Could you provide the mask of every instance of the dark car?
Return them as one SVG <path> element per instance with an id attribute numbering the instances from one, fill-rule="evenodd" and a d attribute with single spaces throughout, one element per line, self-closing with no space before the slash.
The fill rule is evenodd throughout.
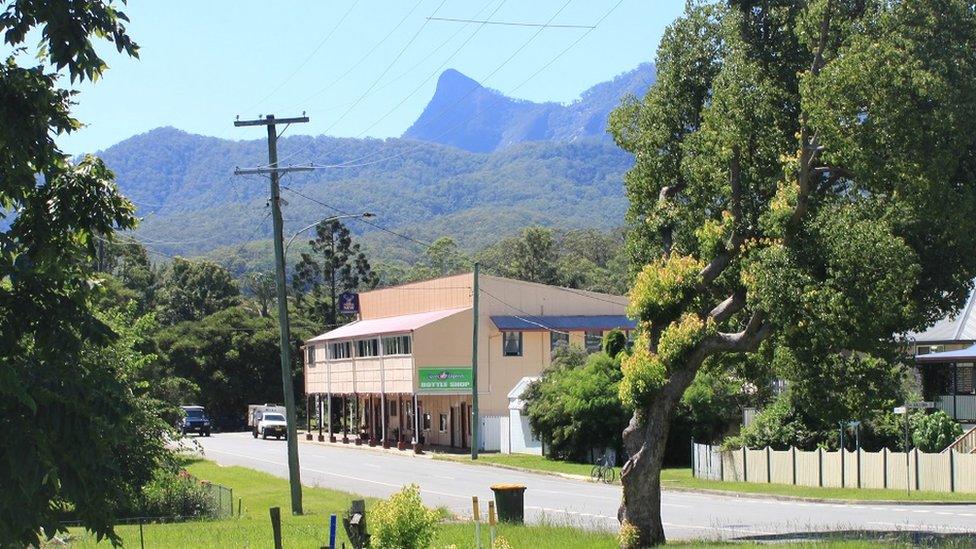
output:
<path id="1" fill-rule="evenodd" d="M 211 422 L 205 411 L 203 406 L 180 406 L 184 412 L 184 416 L 180 421 L 177 427 L 183 436 L 189 433 L 196 433 L 202 436 L 209 437 L 211 432 Z"/>

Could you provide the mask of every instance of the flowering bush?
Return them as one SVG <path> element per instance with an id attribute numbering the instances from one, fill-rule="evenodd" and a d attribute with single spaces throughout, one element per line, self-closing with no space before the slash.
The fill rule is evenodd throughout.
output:
<path id="1" fill-rule="evenodd" d="M 439 513 L 423 506 L 418 485 L 408 485 L 385 501 L 378 503 L 372 512 L 371 521 L 373 530 L 370 540 L 371 547 L 390 549 L 426 549 L 434 538 L 436 525 L 439 519 Z"/>

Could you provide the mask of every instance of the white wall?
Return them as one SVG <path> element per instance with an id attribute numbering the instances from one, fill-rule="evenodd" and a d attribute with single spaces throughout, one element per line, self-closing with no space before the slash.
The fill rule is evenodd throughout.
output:
<path id="1" fill-rule="evenodd" d="M 511 441 L 510 452 L 513 453 L 542 455 L 542 448 L 541 441 L 533 439 L 529 423 L 528 417 L 522 415 L 521 410 L 509 410 L 510 437 Z"/>

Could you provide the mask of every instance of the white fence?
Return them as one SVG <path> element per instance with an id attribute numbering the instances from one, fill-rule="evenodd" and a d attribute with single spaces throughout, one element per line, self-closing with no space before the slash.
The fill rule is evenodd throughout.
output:
<path id="1" fill-rule="evenodd" d="M 715 446 L 694 443 L 693 448 L 693 472 L 696 477 L 714 480 L 795 485 L 817 487 L 836 487 L 976 493 L 976 454 L 963 454 L 953 451 L 931 454 L 914 451 L 908 453 L 883 450 L 879 452 L 854 451 L 804 451 L 793 448 L 789 450 L 753 449 L 722 450 Z"/>

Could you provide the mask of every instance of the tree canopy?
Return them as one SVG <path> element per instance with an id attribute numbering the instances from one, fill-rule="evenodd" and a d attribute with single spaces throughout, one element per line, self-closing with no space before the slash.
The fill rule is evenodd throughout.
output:
<path id="1" fill-rule="evenodd" d="M 921 327 L 956 310 L 964 301 L 976 271 L 976 257 L 970 251 L 976 243 L 976 139 L 965 123 L 976 115 L 976 13 L 963 0 L 817 1 L 695 3 L 665 32 L 657 56 L 658 80 L 645 97 L 626 102 L 612 115 L 611 130 L 618 144 L 636 155 L 636 166 L 626 175 L 631 233 L 628 243 L 635 275 L 630 310 L 641 330 L 633 354 L 623 360 L 622 399 L 636 410 L 623 436 L 630 459 L 623 469 L 624 499 L 619 516 L 638 529 L 640 546 L 664 542 L 660 514 L 660 465 L 673 413 L 701 367 L 728 353 L 755 352 L 765 340 L 788 349 L 805 365 L 842 351 L 870 353 L 892 344 L 893 335 Z"/>

